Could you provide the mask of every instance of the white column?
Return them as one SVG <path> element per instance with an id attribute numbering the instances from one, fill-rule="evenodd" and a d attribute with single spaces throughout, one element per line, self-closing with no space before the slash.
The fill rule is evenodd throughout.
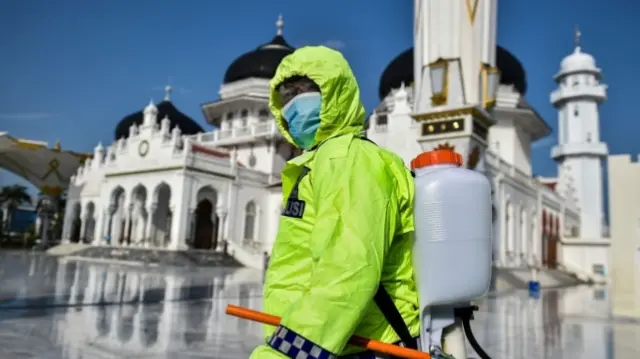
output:
<path id="1" fill-rule="evenodd" d="M 144 237 L 145 247 L 149 247 L 153 245 L 153 220 L 155 209 L 155 205 L 151 204 L 149 205 L 148 205 L 146 210 L 147 212 L 147 217 Z"/>
<path id="2" fill-rule="evenodd" d="M 128 245 L 127 240 L 130 238 L 129 235 L 130 228 L 132 224 L 132 204 L 129 204 L 125 206 L 124 215 L 124 221 L 125 219 L 123 237 L 121 238 L 122 244 L 123 245 Z"/>
<path id="3" fill-rule="evenodd" d="M 188 213 L 188 227 L 187 234 L 188 232 L 187 240 L 191 246 L 193 246 L 195 242 L 195 238 L 197 222 L 196 213 L 196 208 L 189 208 Z"/>
<path id="4" fill-rule="evenodd" d="M 224 235 L 224 226 L 226 222 L 226 220 L 227 212 L 222 208 L 218 207 L 216 210 L 217 218 L 218 216 L 217 233 L 217 246 L 214 250 L 221 251 L 223 247 Z"/>
<path id="5" fill-rule="evenodd" d="M 86 209 L 84 204 L 81 204 L 80 211 L 80 215 L 81 223 L 79 241 L 83 243 L 85 236 L 86 225 L 87 219 Z"/>
<path id="6" fill-rule="evenodd" d="M 186 249 L 186 243 L 185 241 L 187 233 L 188 211 L 190 204 L 190 199 L 191 181 L 186 174 L 182 174 L 179 181 L 179 185 L 172 189 L 171 205 L 172 217 L 171 238 L 169 246 L 170 249 L 177 250 Z"/>
<path id="7" fill-rule="evenodd" d="M 94 236 L 93 240 L 90 244 L 96 245 L 101 243 L 104 239 L 104 235 L 105 221 L 108 215 L 106 213 L 105 209 L 98 204 L 95 208 L 96 208 L 95 216 L 96 218 L 94 232 Z"/>

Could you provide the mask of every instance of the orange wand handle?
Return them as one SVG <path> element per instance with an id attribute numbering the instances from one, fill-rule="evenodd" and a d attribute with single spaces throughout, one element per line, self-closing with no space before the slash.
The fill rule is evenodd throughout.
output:
<path id="1" fill-rule="evenodd" d="M 373 340 L 354 335 L 350 338 L 349 343 L 356 346 L 380 353 L 408 359 L 432 359 L 429 354 L 415 350 Z M 233 305 L 228 305 L 226 309 L 226 314 L 237 317 L 275 326 L 278 326 L 280 322 L 280 318 L 272 315 Z"/>

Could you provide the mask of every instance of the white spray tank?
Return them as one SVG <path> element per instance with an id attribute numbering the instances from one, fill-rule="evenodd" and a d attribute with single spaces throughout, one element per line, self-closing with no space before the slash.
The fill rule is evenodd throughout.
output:
<path id="1" fill-rule="evenodd" d="M 481 173 L 461 167 L 463 157 L 449 148 L 441 149 L 422 153 L 411 162 L 415 175 L 415 201 L 414 205 L 415 235 L 413 250 L 413 263 L 420 304 L 421 330 L 421 347 L 431 352 L 442 350 L 458 359 L 466 358 L 465 339 L 459 321 L 457 329 L 454 308 L 468 306 L 471 301 L 486 295 L 490 286 L 492 263 L 492 208 L 491 187 L 488 179 Z"/>

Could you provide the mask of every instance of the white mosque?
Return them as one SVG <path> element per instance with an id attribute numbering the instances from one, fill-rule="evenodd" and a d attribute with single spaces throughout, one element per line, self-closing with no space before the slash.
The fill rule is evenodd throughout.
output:
<path id="1" fill-rule="evenodd" d="M 494 196 L 494 260 L 497 267 L 538 267 L 559 268 L 601 282 L 608 271 L 608 247 L 603 216 L 602 163 L 608 153 L 607 145 L 600 140 L 598 105 L 606 99 L 606 89 L 593 57 L 581 50 L 578 37 L 574 51 L 563 59 L 554 78 L 559 87 L 549 97 L 558 111 L 559 139 L 551 154 L 558 164 L 557 178 L 534 178 L 531 161 L 531 143 L 551 134 L 550 127 L 526 101 L 527 83 L 525 70 L 514 55 L 496 44 L 495 1 L 482 1 L 471 13 L 458 6 L 447 10 L 448 0 L 432 12 L 416 7 L 416 49 L 410 48 L 393 59 L 381 75 L 379 90 L 380 104 L 369 117 L 367 137 L 400 155 L 407 163 L 419 153 L 440 146 L 452 146 L 466 158 L 465 166 L 484 172 L 492 181 Z M 82 241 L 102 246 L 129 246 L 175 250 L 193 249 L 219 251 L 224 248 L 246 267 L 261 267 L 263 252 L 269 252 L 276 234 L 281 208 L 280 171 L 285 163 L 299 153 L 279 133 L 267 107 L 269 82 L 282 58 L 295 50 L 283 37 L 283 17 L 277 20 L 277 34 L 272 40 L 238 57 L 227 69 L 218 99 L 201 106 L 207 122 L 217 129 L 207 132 L 178 110 L 171 100 L 171 87 L 167 87 L 164 100 L 125 117 L 116 128 L 114 142 L 107 146 L 97 145 L 92 159 L 88 159 L 71 179 L 62 239 L 75 242 Z M 448 16 L 469 17 L 469 24 L 457 22 L 444 32 L 437 21 L 424 21 L 446 10 Z M 441 46 L 436 44 L 463 44 L 468 41 L 470 46 Z M 464 80 L 463 73 L 480 73 Z"/>

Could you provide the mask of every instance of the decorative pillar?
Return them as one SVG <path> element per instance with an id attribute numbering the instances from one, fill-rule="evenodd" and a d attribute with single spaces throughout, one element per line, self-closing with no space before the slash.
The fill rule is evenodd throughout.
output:
<path id="1" fill-rule="evenodd" d="M 143 240 L 145 244 L 145 248 L 155 244 L 153 240 L 153 230 L 154 226 L 153 224 L 153 220 L 157 207 L 157 203 L 152 203 L 146 208 L 147 213 L 147 217 L 145 231 Z"/>
<path id="2" fill-rule="evenodd" d="M 106 218 L 106 214 L 105 210 L 98 206 L 96 206 L 96 219 L 94 231 L 94 235 L 91 244 L 95 245 L 101 243 L 103 239 L 104 226 Z"/>
<path id="3" fill-rule="evenodd" d="M 122 245 L 128 245 L 130 241 L 130 233 L 132 212 L 132 208 L 133 204 L 130 203 L 129 205 L 125 206 L 125 210 L 124 221 L 125 219 L 124 227 L 124 231 L 123 236 L 120 240 Z"/>
<path id="4" fill-rule="evenodd" d="M 186 239 L 187 245 L 187 246 L 192 247 L 194 247 L 197 221 L 196 216 L 196 208 L 191 207 L 193 208 L 189 208 L 188 221 L 188 229 L 187 231 L 188 235 Z"/>
<path id="5" fill-rule="evenodd" d="M 80 243 L 84 243 L 86 226 L 87 220 L 86 206 L 81 205 L 80 210 L 80 215 L 79 217 L 81 221 L 79 239 L 78 239 Z"/>
<path id="6" fill-rule="evenodd" d="M 217 245 L 215 249 L 215 250 L 220 251 L 222 251 L 223 247 L 223 242 L 227 241 L 224 237 L 224 227 L 226 223 L 227 211 L 223 208 L 219 207 L 217 208 L 216 209 L 216 214 L 218 219 L 217 232 Z"/>
<path id="7" fill-rule="evenodd" d="M 190 201 L 191 203 L 191 189 L 193 185 L 192 179 L 183 173 L 180 177 L 180 183 L 172 188 L 171 207 L 172 215 L 171 238 L 169 248 L 175 250 L 181 250 L 186 248 L 186 241 L 188 220 Z M 175 196 L 173 191 L 175 188 Z"/>
<path id="8" fill-rule="evenodd" d="M 111 239 L 112 239 L 113 222 L 113 218 L 115 214 L 117 207 L 115 203 L 111 203 L 108 207 L 107 209 L 108 217 L 108 221 L 106 234 L 105 238 L 104 238 L 107 245 L 112 245 Z"/>
<path id="9" fill-rule="evenodd" d="M 74 200 L 67 199 L 67 204 L 65 210 L 63 221 L 63 228 L 62 239 L 63 243 L 69 242 L 70 234 L 70 230 L 73 219 L 71 216 L 75 202 Z M 39 231 L 39 224 L 40 223 L 36 222 L 36 230 Z"/>

